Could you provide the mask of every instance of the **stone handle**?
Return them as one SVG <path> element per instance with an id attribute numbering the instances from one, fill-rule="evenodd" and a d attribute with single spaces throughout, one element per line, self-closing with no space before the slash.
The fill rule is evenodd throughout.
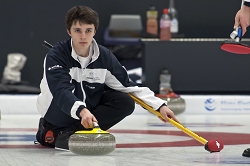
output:
<path id="1" fill-rule="evenodd" d="M 94 128 L 99 128 L 99 126 L 97 122 L 93 122 Z"/>

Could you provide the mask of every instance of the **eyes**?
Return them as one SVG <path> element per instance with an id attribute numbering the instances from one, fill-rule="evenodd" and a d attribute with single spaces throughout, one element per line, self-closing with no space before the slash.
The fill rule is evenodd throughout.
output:
<path id="1" fill-rule="evenodd" d="M 74 32 L 78 33 L 82 33 L 82 30 L 77 28 L 73 30 L 75 31 Z M 86 29 L 85 33 L 91 33 L 93 30 L 94 29 Z"/>

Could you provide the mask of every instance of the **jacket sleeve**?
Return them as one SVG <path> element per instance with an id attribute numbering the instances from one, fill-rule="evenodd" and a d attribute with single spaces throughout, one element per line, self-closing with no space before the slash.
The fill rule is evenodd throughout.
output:
<path id="1" fill-rule="evenodd" d="M 244 5 L 250 7 L 250 0 L 244 0 Z"/>
<path id="2" fill-rule="evenodd" d="M 114 55 L 110 52 L 110 61 L 108 62 L 109 66 L 105 81 L 106 85 L 113 89 L 126 93 L 131 93 L 142 100 L 146 103 L 151 106 L 156 110 L 160 108 L 164 103 L 167 104 L 167 102 L 155 96 L 154 92 L 149 89 L 148 87 L 144 87 L 138 86 L 138 84 L 129 79 L 129 78 L 128 74 L 126 70 L 119 62 Z"/>
<path id="3" fill-rule="evenodd" d="M 72 80 L 70 74 L 70 67 L 68 64 L 69 59 L 67 59 L 67 56 L 62 56 L 66 53 L 56 48 L 52 48 L 49 53 L 48 53 L 46 58 L 44 67 L 45 67 L 44 71 L 49 90 L 53 97 L 53 101 L 60 109 L 61 110 L 70 116 L 76 119 L 79 119 L 79 113 L 82 109 L 86 107 L 86 104 L 81 100 L 74 95 L 75 86 L 76 85 L 72 84 Z"/>

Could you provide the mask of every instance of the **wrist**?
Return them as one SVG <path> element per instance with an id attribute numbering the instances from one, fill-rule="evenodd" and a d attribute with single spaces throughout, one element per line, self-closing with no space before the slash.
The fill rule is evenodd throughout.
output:
<path id="1" fill-rule="evenodd" d="M 88 109 L 84 108 L 80 111 L 79 116 L 82 117 L 83 117 L 84 113 L 85 114 L 87 110 Z"/>
<path id="2" fill-rule="evenodd" d="M 83 105 L 79 106 L 79 107 L 76 112 L 76 115 L 80 118 L 81 118 L 80 114 L 83 109 L 87 107 L 84 106 Z"/>
<path id="3" fill-rule="evenodd" d="M 166 102 L 165 104 L 164 102 L 157 110 L 159 113 L 160 111 L 160 110 L 163 106 L 167 106 Z"/>

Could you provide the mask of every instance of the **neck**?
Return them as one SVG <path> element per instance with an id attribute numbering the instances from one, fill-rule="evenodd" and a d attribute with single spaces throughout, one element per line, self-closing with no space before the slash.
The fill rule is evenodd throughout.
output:
<path id="1" fill-rule="evenodd" d="M 87 49 L 78 49 L 73 46 L 77 55 L 84 57 L 88 57 L 90 48 L 89 46 Z"/>

